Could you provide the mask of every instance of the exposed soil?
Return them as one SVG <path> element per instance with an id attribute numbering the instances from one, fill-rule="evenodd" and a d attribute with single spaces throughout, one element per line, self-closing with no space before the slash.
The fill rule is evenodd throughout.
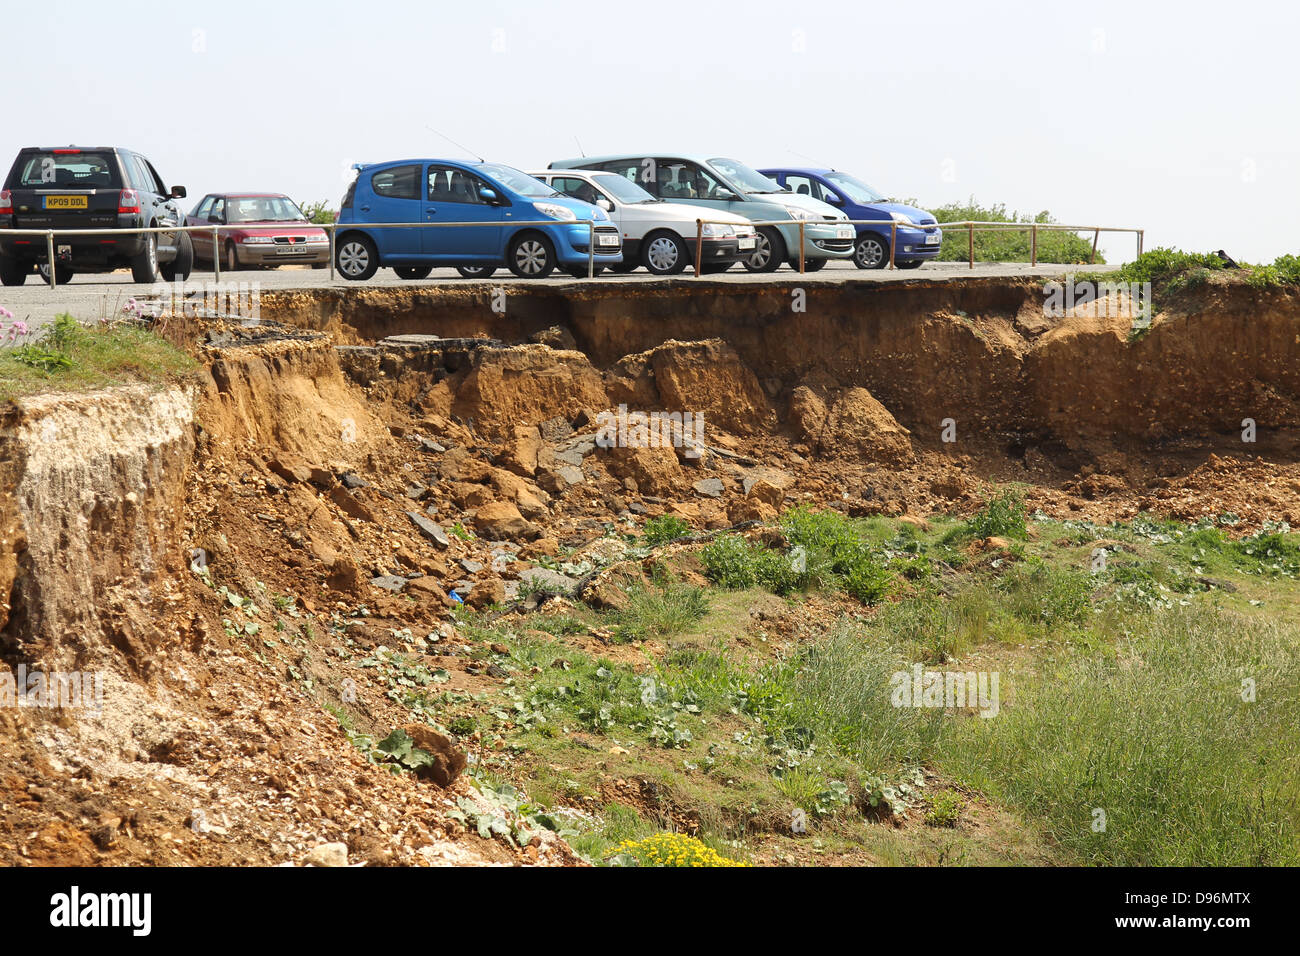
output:
<path id="1" fill-rule="evenodd" d="M 492 647 L 472 646 L 448 620 L 455 602 L 526 617 L 539 583 L 520 584 L 547 557 L 618 566 L 608 528 L 633 529 L 654 515 L 675 514 L 702 532 L 769 520 L 796 503 L 893 516 L 974 511 L 995 483 L 1023 482 L 1030 510 L 1103 523 L 1144 512 L 1183 519 L 1233 511 L 1243 534 L 1275 519 L 1300 525 L 1300 308 L 1289 293 L 1219 285 L 1130 340 L 1130 317 L 1044 319 L 1041 288 L 1023 279 L 807 288 L 807 311 L 791 312 L 791 287 L 659 284 L 539 292 L 493 312 L 488 288 L 264 294 L 263 310 L 299 331 L 256 338 L 219 328 L 198 349 L 204 369 L 191 388 L 24 400 L 5 409 L 0 437 L 0 633 L 8 666 L 106 670 L 105 713 L 0 707 L 0 864 L 273 864 L 303 861 L 319 843 L 346 842 L 353 864 L 580 863 L 558 838 L 523 847 L 468 832 L 452 811 L 468 780 L 447 787 L 367 761 L 324 706 L 348 703 L 359 732 L 377 740 L 413 720 L 378 665 L 357 681 L 358 665 L 385 647 L 447 674 L 438 691 L 477 693 L 507 681 Z M 704 431 L 670 425 L 677 447 L 599 447 L 602 413 L 618 409 L 703 413 Z M 576 582 L 590 603 L 618 606 L 617 576 L 636 578 L 635 566 Z M 502 758 L 472 734 L 452 743 L 482 765 Z M 608 781 L 610 799 L 647 800 L 635 781 Z M 1243 419 L 1253 419 L 1256 441 L 1243 441 Z M 381 343 L 393 334 L 445 337 Z M 50 421 L 56 444 L 40 444 Z"/>

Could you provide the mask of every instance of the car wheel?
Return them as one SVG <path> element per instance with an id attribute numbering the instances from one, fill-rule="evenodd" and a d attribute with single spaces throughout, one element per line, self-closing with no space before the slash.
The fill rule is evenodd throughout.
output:
<path id="1" fill-rule="evenodd" d="M 406 266 L 396 266 L 393 271 L 401 278 L 407 280 L 420 280 L 428 278 L 432 271 L 432 267 Z"/>
<path id="2" fill-rule="evenodd" d="M 489 278 L 496 272 L 496 267 L 489 265 L 464 265 L 455 267 L 462 277 L 469 279 L 484 279 Z"/>
<path id="3" fill-rule="evenodd" d="M 222 270 L 232 272 L 239 271 L 242 267 L 238 257 L 238 251 L 234 241 L 227 241 L 224 247 Z"/>
<path id="4" fill-rule="evenodd" d="M 59 285 L 68 284 L 75 273 L 74 270 L 67 266 L 56 263 L 55 270 L 55 284 Z M 43 283 L 49 285 L 49 270 L 47 264 L 40 264 L 37 268 L 38 273 L 41 277 Z"/>
<path id="5" fill-rule="evenodd" d="M 378 258 L 377 251 L 372 241 L 364 235 L 357 234 L 346 237 L 336 248 L 336 266 L 339 273 L 346 279 L 352 281 L 362 281 L 370 279 L 378 269 Z"/>
<path id="6" fill-rule="evenodd" d="M 183 281 L 189 277 L 194 267 L 194 252 L 192 242 L 187 233 L 180 233 L 178 241 L 178 249 L 175 259 L 170 263 L 164 264 L 159 268 L 164 279 L 170 282 L 174 281 L 178 278 Z"/>
<path id="7" fill-rule="evenodd" d="M 755 252 L 747 259 L 743 260 L 744 267 L 751 273 L 769 273 L 778 269 L 786 257 L 784 240 L 776 229 L 769 227 L 761 227 L 757 233 Z"/>
<path id="8" fill-rule="evenodd" d="M 819 271 L 824 268 L 828 260 L 823 258 L 811 258 L 805 257 L 804 264 L 804 273 Z M 797 258 L 789 260 L 791 268 L 797 271 L 799 267 L 799 263 Z"/>
<path id="9" fill-rule="evenodd" d="M 29 263 L 25 263 L 0 254 L 0 283 L 4 286 L 22 286 L 32 271 Z"/>
<path id="10" fill-rule="evenodd" d="M 924 260 L 911 260 L 904 262 L 896 262 L 895 264 L 897 268 L 904 269 L 914 269 L 918 268 L 922 265 Z"/>
<path id="11" fill-rule="evenodd" d="M 131 268 L 135 283 L 144 283 L 151 284 L 157 282 L 159 275 L 156 234 L 150 233 L 145 235 L 145 248 L 131 260 Z"/>
<path id="12" fill-rule="evenodd" d="M 642 243 L 641 254 L 642 262 L 650 273 L 657 275 L 678 275 L 688 265 L 690 258 L 687 248 L 681 237 L 671 232 L 664 231 L 652 234 Z"/>
<path id="13" fill-rule="evenodd" d="M 858 239 L 854 251 L 853 260 L 856 266 L 861 269 L 881 269 L 888 265 L 889 256 L 888 245 L 886 241 L 875 235 L 867 235 Z"/>
<path id="14" fill-rule="evenodd" d="M 588 268 L 584 265 L 582 266 L 574 266 L 566 267 L 565 271 L 574 278 L 580 279 L 584 279 L 588 277 Z M 606 267 L 597 265 L 593 268 L 592 273 L 593 277 L 601 276 Z"/>
<path id="15" fill-rule="evenodd" d="M 554 271 L 556 264 L 556 255 L 550 241 L 540 234 L 530 233 L 515 238 L 509 248 L 507 263 L 512 273 L 522 278 L 545 278 Z"/>

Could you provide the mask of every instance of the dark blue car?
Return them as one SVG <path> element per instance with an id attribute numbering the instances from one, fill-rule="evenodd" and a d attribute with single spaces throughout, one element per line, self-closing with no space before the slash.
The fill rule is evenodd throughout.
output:
<path id="1" fill-rule="evenodd" d="M 503 262 L 517 276 L 542 279 L 558 267 L 577 275 L 587 275 L 589 243 L 588 219 L 594 223 L 594 264 L 597 271 L 622 261 L 621 234 L 602 208 L 565 196 L 519 170 L 501 164 L 432 159 L 413 159 L 361 165 L 341 204 L 336 241 L 336 267 L 346 280 L 368 280 L 379 267 L 392 267 L 402 279 L 425 279 L 435 266 L 457 266 L 466 277 L 487 277 Z M 473 223 L 445 228 L 365 228 L 368 223 Z"/>
<path id="2" fill-rule="evenodd" d="M 847 214 L 849 219 L 878 221 L 881 225 L 859 224 L 853 259 L 858 268 L 875 269 L 886 267 L 890 258 L 891 220 L 897 222 L 894 261 L 900 268 L 918 268 L 924 261 L 936 258 L 940 252 L 942 234 L 932 213 L 906 205 L 890 202 L 861 180 L 849 174 L 830 169 L 790 167 L 761 169 L 761 173 L 795 193 L 807 195 L 837 207 Z"/>

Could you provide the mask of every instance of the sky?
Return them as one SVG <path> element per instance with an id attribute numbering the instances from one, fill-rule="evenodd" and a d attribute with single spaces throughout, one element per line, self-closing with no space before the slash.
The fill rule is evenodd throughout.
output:
<path id="1" fill-rule="evenodd" d="M 1278 2 L 949 2 L 616 2 L 524 3 L 499 0 L 453 3 L 133 2 L 111 3 L 50 2 L 6 5 L 0 24 L 8 91 L 0 153 L 11 157 L 22 145 L 122 145 L 148 155 L 167 183 L 187 186 L 191 205 L 208 191 L 267 190 L 337 206 L 356 163 L 418 157 L 472 158 L 471 153 L 526 169 L 585 153 L 681 152 L 731 156 L 755 166 L 825 165 L 852 172 L 886 194 L 931 207 L 970 198 L 1027 214 L 1047 210 L 1061 223 L 1145 228 L 1145 245 L 1227 253 L 1253 263 L 1300 251 L 1300 73 L 1295 64 L 1300 5 Z M 1110 262 L 1133 258 L 1133 236 L 1103 236 L 1101 247 Z"/>

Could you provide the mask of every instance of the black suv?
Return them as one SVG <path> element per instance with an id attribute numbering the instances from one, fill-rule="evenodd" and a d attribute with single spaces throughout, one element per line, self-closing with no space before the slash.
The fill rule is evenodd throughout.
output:
<path id="1" fill-rule="evenodd" d="M 174 200 L 186 197 L 184 186 L 167 187 L 147 158 L 125 148 L 22 148 L 0 191 L 0 229 L 55 230 L 55 282 L 65 283 L 77 272 L 107 272 L 129 266 L 137 283 L 188 278 L 193 266 L 193 249 L 189 236 L 182 232 L 136 233 L 110 237 L 103 235 L 59 235 L 58 229 L 121 229 L 182 226 L 186 219 Z M 5 286 L 22 285 L 33 271 L 47 269 L 47 239 L 36 236 L 0 236 L 0 280 Z"/>

